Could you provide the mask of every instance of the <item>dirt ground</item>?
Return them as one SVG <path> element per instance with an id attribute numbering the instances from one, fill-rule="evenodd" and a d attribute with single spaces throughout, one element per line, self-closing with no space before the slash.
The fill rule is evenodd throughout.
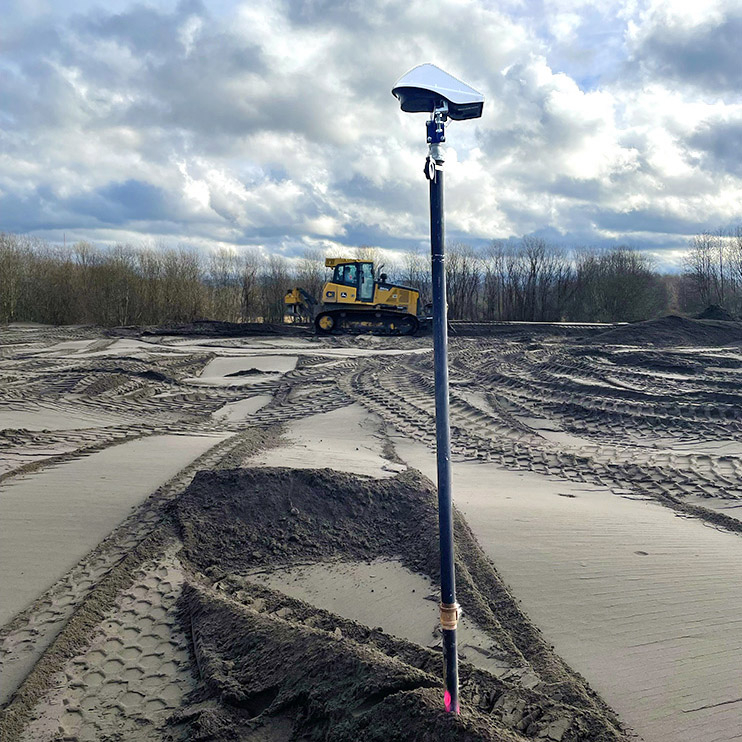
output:
<path id="1" fill-rule="evenodd" d="M 742 524 L 742 324 L 716 315 L 703 319 L 671 318 L 621 327 L 461 326 L 451 335 L 450 356 L 458 599 L 465 610 L 461 633 L 461 716 L 443 714 L 437 599 L 438 560 L 435 488 L 431 338 L 314 337 L 303 329 L 207 324 L 158 329 L 21 326 L 0 327 L 0 653 L 0 737 L 4 740 L 561 740 L 634 740 L 682 742 L 737 739 L 742 728 L 742 700 L 739 696 Z"/>

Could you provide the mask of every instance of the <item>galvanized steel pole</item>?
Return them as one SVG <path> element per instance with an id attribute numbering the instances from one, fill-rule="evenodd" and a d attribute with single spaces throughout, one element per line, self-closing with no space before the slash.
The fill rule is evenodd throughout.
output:
<path id="1" fill-rule="evenodd" d="M 426 167 L 426 174 L 429 179 L 430 203 L 434 357 L 438 498 L 439 518 L 441 597 L 440 613 L 443 643 L 445 696 L 444 701 L 446 711 L 459 714 L 457 638 L 457 625 L 459 609 L 455 594 L 454 550 L 450 453 L 449 387 L 448 372 L 447 345 L 448 340 L 443 201 L 443 156 L 441 144 L 444 140 L 443 115 L 437 111 L 428 123 L 429 158 Z"/>

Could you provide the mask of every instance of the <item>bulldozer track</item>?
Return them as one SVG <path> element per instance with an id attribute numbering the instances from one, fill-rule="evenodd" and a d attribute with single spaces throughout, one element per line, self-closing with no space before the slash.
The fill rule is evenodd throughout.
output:
<path id="1" fill-rule="evenodd" d="M 0 630 L 0 669 L 14 665 L 17 669 L 13 676 L 22 678 L 41 654 L 56 638 L 81 604 L 102 578 L 144 540 L 163 521 L 167 504 L 187 487 L 199 470 L 218 468 L 221 462 L 227 460 L 232 452 L 250 442 L 248 449 L 253 451 L 261 449 L 249 431 L 235 434 L 228 439 L 216 444 L 160 487 L 91 552 L 33 603 Z M 11 689 L 6 684 L 3 696 Z"/>
<path id="2" fill-rule="evenodd" d="M 493 461 L 501 466 L 583 481 L 608 483 L 622 492 L 627 486 L 635 490 L 634 496 L 681 499 L 690 495 L 742 499 L 742 462 L 739 455 L 719 455 L 643 445 L 634 437 L 621 442 L 621 432 L 630 427 L 633 432 L 645 430 L 690 445 L 701 437 L 737 441 L 740 436 L 739 414 L 730 401 L 716 406 L 705 402 L 711 391 L 693 382 L 696 405 L 681 404 L 676 397 L 687 393 L 686 385 L 678 384 L 674 397 L 657 398 L 652 391 L 634 394 L 628 402 L 624 390 L 601 386 L 602 400 L 596 392 L 584 391 L 583 386 L 553 372 L 585 373 L 584 363 L 569 364 L 566 359 L 535 367 L 527 349 L 517 344 L 498 356 L 494 364 L 480 353 L 461 352 L 454 346 L 451 350 L 451 415 L 453 452 L 465 458 Z M 433 386 L 429 357 L 378 362 L 374 368 L 355 373 L 347 387 L 357 401 L 382 417 L 403 434 L 432 446 L 435 440 Z M 583 438 L 579 453 L 547 439 L 503 408 L 534 416 L 562 419 L 565 431 L 577 433 Z M 473 406 L 462 393 L 460 384 L 468 388 L 478 387 L 498 405 Z M 647 388 L 656 385 L 650 377 Z"/>
<path id="3" fill-rule="evenodd" d="M 429 338 L 376 338 L 336 337 L 303 339 L 294 369 L 210 381 L 203 372 L 214 359 L 246 354 L 246 369 L 251 355 L 294 352 L 242 338 L 140 336 L 122 343 L 91 328 L 9 328 L 0 350 L 0 485 L 83 458 L 137 437 L 171 433 L 223 437 L 156 490 L 75 566 L 0 629 L 0 670 L 3 674 L 3 700 L 24 682 L 60 640 L 72 640 L 74 626 L 99 586 L 112 579 L 154 534 L 167 530 L 169 506 L 200 470 L 240 467 L 262 446 L 275 444 L 283 425 L 358 403 L 404 437 L 435 447 L 433 358 Z M 456 457 L 577 482 L 607 486 L 618 497 L 656 500 L 678 512 L 742 534 L 742 521 L 696 504 L 742 500 L 742 396 L 738 382 L 742 358 L 737 350 L 618 348 L 597 346 L 589 339 L 603 327 L 577 326 L 554 332 L 515 325 L 487 334 L 479 323 L 460 324 L 450 343 L 452 451 Z M 146 721 L 132 706 L 147 703 L 153 731 L 194 687 L 184 659 L 186 647 L 173 604 L 184 577 L 177 552 L 168 546 L 151 558 L 139 557 L 126 588 L 115 594 L 85 647 L 55 666 L 58 682 L 80 688 L 80 708 L 63 709 L 50 689 L 44 713 L 56 719 L 66 735 L 102 735 L 100 697 L 85 689 L 100 678 L 114 692 L 120 730 L 132 729 Z M 117 684 L 116 674 L 123 668 L 133 676 L 146 678 L 152 688 L 137 699 Z M 168 641 L 148 632 L 156 612 L 167 631 Z M 30 720 L 22 739 L 45 738 L 35 720 Z M 219 416 L 226 404 L 250 412 Z"/>

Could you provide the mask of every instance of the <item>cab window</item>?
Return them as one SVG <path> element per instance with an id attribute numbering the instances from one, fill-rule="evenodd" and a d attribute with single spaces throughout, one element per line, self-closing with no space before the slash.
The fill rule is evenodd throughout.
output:
<path id="1" fill-rule="evenodd" d="M 357 278 L 357 266 L 354 264 L 344 265 L 343 276 L 343 284 L 350 286 L 356 286 Z"/>
<path id="2" fill-rule="evenodd" d="M 357 264 L 342 264 L 335 267 L 333 277 L 333 282 L 349 286 L 357 287 Z"/>
<path id="3" fill-rule="evenodd" d="M 362 300 L 372 300 L 374 295 L 374 280 L 372 263 L 362 263 L 360 266 L 360 276 L 359 299 Z"/>

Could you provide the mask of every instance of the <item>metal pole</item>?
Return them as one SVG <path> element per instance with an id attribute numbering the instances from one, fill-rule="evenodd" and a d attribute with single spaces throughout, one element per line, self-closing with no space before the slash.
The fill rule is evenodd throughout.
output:
<path id="1" fill-rule="evenodd" d="M 428 125 L 429 158 L 426 173 L 430 181 L 430 202 L 434 359 L 438 494 L 441 577 L 441 598 L 440 613 L 443 641 L 445 695 L 444 704 L 447 712 L 459 713 L 457 638 L 457 625 L 459 609 L 455 595 L 454 551 L 450 459 L 449 389 L 447 351 L 447 314 L 443 198 L 443 155 L 441 145 L 443 140 L 443 116 L 436 111 Z"/>

